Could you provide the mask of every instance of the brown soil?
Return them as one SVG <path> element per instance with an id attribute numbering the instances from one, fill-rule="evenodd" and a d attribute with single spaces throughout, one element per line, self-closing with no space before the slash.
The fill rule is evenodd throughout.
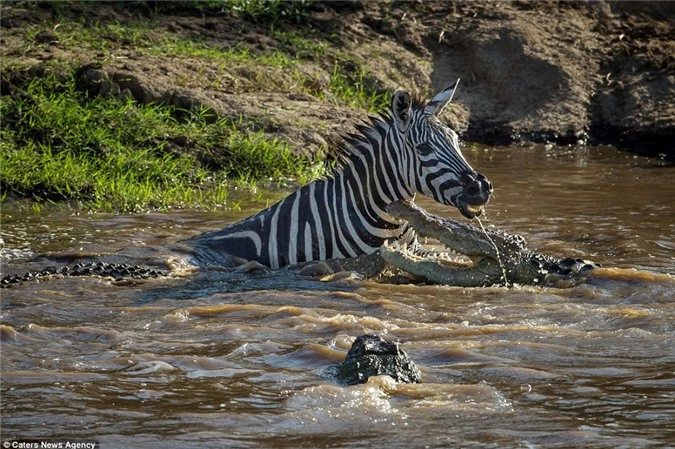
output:
<path id="1" fill-rule="evenodd" d="M 357 58 L 381 89 L 403 88 L 426 95 L 458 78 L 462 80 L 454 108 L 445 117 L 467 140 L 497 144 L 519 142 L 608 143 L 649 155 L 674 158 L 675 124 L 675 2 L 428 2 L 376 2 L 342 1 L 314 4 L 309 18 L 300 25 L 288 23 L 275 26 L 328 40 L 331 46 Z M 363 112 L 322 99 L 311 92 L 324 92 L 335 61 L 308 58 L 299 65 L 312 83 L 299 86 L 281 70 L 263 73 L 242 67 L 220 67 L 185 58 L 141 57 L 131 45 L 113 55 L 84 53 L 65 48 L 48 33 L 36 37 L 37 46 L 25 53 L 25 27 L 51 17 L 52 8 L 24 9 L 12 5 L 2 7 L 2 54 L 13 56 L 22 50 L 27 66 L 40 67 L 47 61 L 76 59 L 84 61 L 81 80 L 92 93 L 132 95 L 137 101 L 161 101 L 183 107 L 201 105 L 221 116 L 241 119 L 291 141 L 301 150 L 315 150 L 337 131 L 349 131 L 349 125 L 365 116 Z M 61 8 L 58 13 L 80 22 L 115 21 L 123 25 L 141 20 L 150 21 L 159 30 L 185 37 L 196 37 L 223 48 L 243 43 L 256 52 L 281 45 L 271 36 L 269 23 L 228 15 L 195 15 L 176 6 L 169 15 L 143 5 L 133 7 L 120 3 L 101 3 L 94 13 L 75 2 Z M 11 79 L 4 77 L 3 94 L 11 92 Z M 219 78 L 218 83 L 204 83 Z"/>

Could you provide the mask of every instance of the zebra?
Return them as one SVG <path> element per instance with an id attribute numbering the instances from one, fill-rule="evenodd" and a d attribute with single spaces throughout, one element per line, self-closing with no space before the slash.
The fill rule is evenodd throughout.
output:
<path id="1" fill-rule="evenodd" d="M 425 104 L 420 99 L 400 90 L 393 93 L 390 110 L 357 126 L 359 133 L 345 136 L 341 149 L 341 160 L 330 176 L 311 182 L 270 207 L 250 217 L 219 230 L 205 233 L 192 239 L 191 244 L 197 252 L 208 253 L 211 258 L 233 257 L 245 261 L 255 261 L 274 269 L 309 261 L 347 258 L 374 253 L 388 240 L 415 242 L 414 232 L 406 222 L 401 223 L 386 212 L 386 205 L 397 200 L 413 200 L 417 192 L 423 194 L 442 204 L 454 206 L 469 220 L 481 214 L 493 191 L 490 181 L 472 168 L 461 153 L 457 134 L 437 118 L 451 100 L 458 84 L 458 80 L 439 92 Z"/>

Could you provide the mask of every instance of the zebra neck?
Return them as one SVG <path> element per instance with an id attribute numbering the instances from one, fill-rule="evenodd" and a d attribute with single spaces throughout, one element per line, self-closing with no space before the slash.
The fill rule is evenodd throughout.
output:
<path id="1" fill-rule="evenodd" d="M 388 204 L 398 200 L 410 200 L 414 199 L 413 178 L 415 171 L 413 155 L 405 148 L 405 144 L 398 133 L 391 132 L 393 124 L 388 121 L 376 120 L 373 127 L 367 128 L 361 128 L 362 136 L 352 136 L 348 143 L 345 160 L 342 166 L 335 174 L 335 179 L 344 183 L 360 193 L 356 198 L 357 203 L 360 197 L 370 212 L 387 221 L 391 222 L 396 221 L 385 212 Z M 402 173 L 409 173 L 407 177 Z"/>

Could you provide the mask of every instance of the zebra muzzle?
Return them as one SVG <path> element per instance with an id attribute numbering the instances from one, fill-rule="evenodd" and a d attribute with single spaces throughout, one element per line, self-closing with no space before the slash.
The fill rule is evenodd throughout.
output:
<path id="1" fill-rule="evenodd" d="M 466 176 L 463 185 L 463 192 L 457 197 L 457 206 L 462 215 L 470 219 L 480 216 L 484 212 L 484 207 L 487 203 L 493 191 L 492 183 L 482 174 L 477 174 L 473 176 L 470 175 Z"/>

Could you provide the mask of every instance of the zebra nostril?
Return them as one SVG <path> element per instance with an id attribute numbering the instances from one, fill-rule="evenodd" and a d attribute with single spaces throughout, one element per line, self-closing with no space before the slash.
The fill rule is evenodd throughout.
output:
<path id="1" fill-rule="evenodd" d="M 462 177 L 463 185 L 463 193 L 468 201 L 486 203 L 493 190 L 491 182 L 482 174 L 479 173 L 474 176 L 466 174 Z"/>
<path id="2" fill-rule="evenodd" d="M 476 178 L 476 183 L 478 184 L 479 192 L 477 193 L 484 192 L 488 194 L 488 195 L 492 193 L 493 191 L 493 187 L 491 182 L 482 174 L 478 174 Z"/>

